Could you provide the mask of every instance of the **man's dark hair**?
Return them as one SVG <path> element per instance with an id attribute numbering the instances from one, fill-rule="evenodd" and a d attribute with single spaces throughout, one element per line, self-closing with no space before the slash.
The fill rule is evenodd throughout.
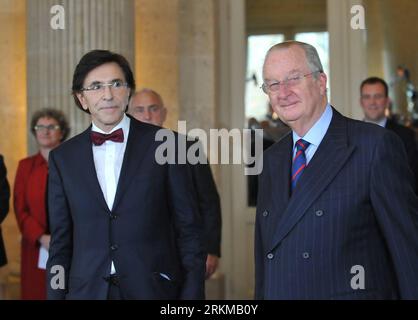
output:
<path id="1" fill-rule="evenodd" d="M 122 55 L 106 50 L 92 50 L 84 55 L 76 67 L 74 72 L 72 86 L 72 94 L 75 102 L 78 107 L 85 112 L 90 113 L 88 110 L 84 110 L 79 100 L 76 95 L 76 93 L 80 93 L 83 87 L 83 83 L 88 73 L 94 69 L 104 64 L 109 63 L 115 63 L 119 65 L 123 72 L 127 83 L 129 88 L 131 89 L 129 99 L 135 90 L 135 82 L 133 74 L 128 61 Z"/>
<path id="2" fill-rule="evenodd" d="M 68 136 L 70 132 L 70 128 L 66 117 L 62 111 L 55 109 L 49 108 L 46 108 L 38 110 L 32 115 L 31 121 L 31 125 L 30 129 L 33 135 L 36 137 L 36 134 L 35 127 L 40 118 L 49 118 L 53 119 L 58 122 L 58 124 L 62 133 L 62 138 L 60 142 L 64 141 Z"/>
<path id="3" fill-rule="evenodd" d="M 383 85 L 385 93 L 385 97 L 388 97 L 388 86 L 386 82 L 382 79 L 378 77 L 369 77 L 362 82 L 360 88 L 360 95 L 362 91 L 364 86 L 366 85 L 381 84 Z"/>

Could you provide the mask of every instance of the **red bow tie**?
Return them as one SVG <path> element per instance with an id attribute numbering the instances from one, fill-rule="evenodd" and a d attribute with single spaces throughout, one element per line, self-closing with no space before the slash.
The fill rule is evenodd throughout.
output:
<path id="1" fill-rule="evenodd" d="M 121 128 L 109 134 L 103 134 L 98 132 L 92 131 L 91 134 L 91 139 L 93 143 L 93 144 L 98 146 L 103 144 L 106 140 L 110 140 L 116 142 L 123 142 L 124 140 L 124 136 L 122 128 Z"/>

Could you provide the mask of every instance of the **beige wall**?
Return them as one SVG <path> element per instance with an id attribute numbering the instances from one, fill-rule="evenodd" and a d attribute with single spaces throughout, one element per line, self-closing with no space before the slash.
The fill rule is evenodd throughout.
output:
<path id="1" fill-rule="evenodd" d="M 136 0 L 135 18 L 136 22 L 135 33 L 135 60 L 136 64 L 135 73 L 138 88 L 147 87 L 154 89 L 161 94 L 169 111 L 165 126 L 172 129 L 177 130 L 177 120 L 188 120 L 188 129 L 195 127 L 207 129 L 216 126 L 215 101 L 215 70 L 216 56 L 215 35 L 216 31 L 215 20 L 215 6 L 212 0 L 199 1 L 181 0 Z"/>
<path id="2" fill-rule="evenodd" d="M 314 31 L 326 30 L 327 10 L 326 0 L 272 0 L 246 0 L 246 28 L 248 34 L 285 33 L 287 37 L 292 37 L 292 33 L 305 30 Z"/>
<path id="3" fill-rule="evenodd" d="M 26 156 L 27 150 L 26 127 L 26 42 L 25 33 L 26 23 L 25 0 L 0 0 L 0 37 L 1 51 L 0 68 L 1 72 L 0 81 L 0 118 L 1 122 L 0 129 L 0 153 L 4 155 L 8 172 L 8 179 L 12 188 L 18 161 Z M 0 273 L 1 281 L 9 270 L 17 271 L 19 269 L 20 249 L 19 240 L 20 238 L 12 206 L 11 211 L 2 226 L 9 262 L 7 266 L 3 268 Z"/>
<path id="4" fill-rule="evenodd" d="M 165 126 L 172 129 L 177 130 L 177 120 L 187 120 L 187 129 L 200 128 L 207 130 L 218 127 L 216 101 L 216 70 L 217 55 L 216 38 L 217 30 L 215 13 L 216 9 L 215 1 L 209 0 L 201 1 L 179 0 L 136 0 L 135 55 L 136 68 L 135 73 L 138 89 L 142 87 L 152 88 L 161 94 L 169 112 Z"/>
<path id="5" fill-rule="evenodd" d="M 178 12 L 179 0 L 135 0 L 135 76 L 137 84 L 137 88 L 146 87 L 154 89 L 162 95 L 164 102 L 169 109 L 166 126 L 173 129 L 177 127 L 179 103 L 178 81 L 179 77 L 178 58 Z"/>
<path id="6" fill-rule="evenodd" d="M 368 68 L 368 75 L 378 76 L 384 78 L 384 56 L 383 56 L 385 36 L 383 32 L 383 25 L 386 23 L 382 15 L 383 11 L 381 4 L 382 0 L 364 0 L 365 10 L 366 10 L 367 44 L 368 48 L 367 52 Z"/>

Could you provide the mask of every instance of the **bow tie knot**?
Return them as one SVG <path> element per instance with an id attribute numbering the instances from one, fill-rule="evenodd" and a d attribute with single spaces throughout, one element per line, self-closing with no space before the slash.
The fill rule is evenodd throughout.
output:
<path id="1" fill-rule="evenodd" d="M 91 139 L 93 144 L 97 146 L 101 145 L 106 141 L 108 140 L 116 142 L 123 142 L 124 140 L 124 136 L 122 128 L 120 128 L 109 134 L 105 134 L 93 131 L 91 133 Z"/>

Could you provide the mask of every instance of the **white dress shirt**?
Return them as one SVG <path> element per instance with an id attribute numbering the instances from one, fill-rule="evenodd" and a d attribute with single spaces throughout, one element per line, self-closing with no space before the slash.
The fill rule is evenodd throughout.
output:
<path id="1" fill-rule="evenodd" d="M 130 119 L 124 114 L 123 118 L 118 125 L 114 127 L 111 131 L 107 133 L 100 129 L 92 122 L 92 131 L 107 134 L 109 134 L 120 128 L 122 128 L 124 136 L 124 141 L 121 143 L 108 140 L 99 146 L 92 144 L 92 146 L 94 161 L 97 177 L 106 202 L 110 211 L 112 210 L 121 169 L 128 138 L 130 123 Z M 116 273 L 114 265 L 112 260 L 111 267 L 111 274 Z"/>

